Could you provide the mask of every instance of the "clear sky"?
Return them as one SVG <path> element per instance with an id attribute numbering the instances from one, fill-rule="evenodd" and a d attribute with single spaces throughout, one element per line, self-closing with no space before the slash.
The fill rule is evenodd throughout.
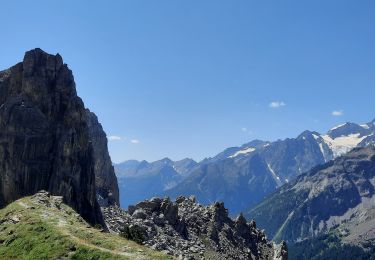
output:
<path id="1" fill-rule="evenodd" d="M 88 107 L 97 114 L 110 139 L 109 148 L 114 162 L 132 159 L 156 160 L 167 156 L 173 159 L 188 157 L 198 160 L 215 154 L 228 147 L 240 145 L 255 138 L 269 140 L 296 136 L 305 129 L 325 132 L 332 126 L 346 121 L 365 122 L 375 119 L 375 1 L 317 0 L 311 1 L 189 0 L 79 1 L 75 0 L 53 1 L 6 0 L 1 2 L 0 29 L 0 71 L 22 60 L 25 51 L 37 47 L 51 53 L 60 53 L 74 73 L 78 92 Z"/>

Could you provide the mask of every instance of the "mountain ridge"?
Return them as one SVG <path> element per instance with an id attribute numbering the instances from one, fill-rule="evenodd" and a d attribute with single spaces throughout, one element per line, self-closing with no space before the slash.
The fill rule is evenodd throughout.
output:
<path id="1" fill-rule="evenodd" d="M 332 128 L 324 135 L 314 131 L 305 130 L 295 138 L 288 138 L 271 142 L 258 140 L 254 140 L 238 147 L 230 147 L 212 157 L 205 158 L 189 169 L 184 178 L 177 178 L 169 188 L 155 193 L 148 193 L 149 196 L 169 196 L 174 198 L 180 195 L 196 195 L 198 201 L 204 204 L 208 204 L 223 200 L 233 216 L 254 205 L 275 189 L 291 181 L 299 175 L 318 165 L 323 164 L 345 153 L 358 146 L 364 146 L 375 143 L 375 128 L 374 120 L 366 124 L 345 123 Z M 263 166 L 257 169 L 258 175 L 252 170 L 250 164 Z M 139 200 L 148 198 L 140 193 Z M 143 178 L 147 180 L 147 172 L 143 173 Z M 162 170 L 158 173 L 162 176 Z M 240 201 L 246 201 L 247 205 Z M 255 153 L 259 155 L 254 158 Z"/>
<path id="2" fill-rule="evenodd" d="M 281 187 L 263 201 L 248 212 L 246 216 L 258 219 L 258 224 L 267 230 L 272 238 L 276 240 L 284 239 L 293 242 L 306 238 L 313 237 L 318 234 L 326 232 L 335 227 L 342 224 L 347 224 L 356 219 L 356 215 L 362 211 L 365 212 L 372 209 L 375 198 L 375 190 L 374 186 L 375 174 L 375 147 L 369 146 L 356 148 L 347 154 L 325 164 L 315 167 L 310 171 L 300 176 L 294 181 Z M 272 215 L 272 222 L 269 220 Z"/>

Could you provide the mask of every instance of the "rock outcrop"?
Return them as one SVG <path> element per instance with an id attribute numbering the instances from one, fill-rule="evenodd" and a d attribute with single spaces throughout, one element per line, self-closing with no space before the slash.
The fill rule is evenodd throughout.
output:
<path id="1" fill-rule="evenodd" d="M 146 245 L 154 249 L 159 250 L 183 259 L 287 259 L 287 249 L 284 243 L 278 246 L 268 240 L 264 232 L 257 229 L 254 221 L 248 222 L 241 214 L 235 221 L 228 217 L 228 213 L 223 203 L 216 203 L 210 206 L 205 206 L 195 203 L 195 197 L 186 198 L 184 197 L 178 197 L 174 203 L 169 199 L 154 198 L 141 202 L 134 206 L 130 206 L 128 212 L 116 207 L 111 207 L 103 208 L 103 213 L 106 223 L 110 230 L 117 233 L 121 233 L 125 228 L 131 232 L 135 230 L 140 233 L 137 237 Z"/>
<path id="2" fill-rule="evenodd" d="M 114 169 L 112 165 L 111 159 L 108 152 L 108 148 L 106 135 L 101 125 L 98 120 L 97 116 L 93 113 L 86 109 L 87 122 L 88 124 L 90 140 L 92 142 L 94 162 L 94 170 L 95 176 L 96 190 L 98 201 L 101 206 L 120 205 L 119 198 L 119 191 L 118 184 Z"/>
<path id="3" fill-rule="evenodd" d="M 72 71 L 63 62 L 61 55 L 50 55 L 39 49 L 34 49 L 26 53 L 23 61 L 7 70 L 0 72 L 0 207 L 3 207 L 9 203 L 21 197 L 33 194 L 42 189 L 48 191 L 53 195 L 63 196 L 65 202 L 76 210 L 85 219 L 91 223 L 102 223 L 102 217 L 96 197 L 95 178 L 96 167 L 102 163 L 95 164 L 95 153 L 87 119 L 87 112 L 81 99 L 77 95 Z M 98 190 L 101 191 L 101 185 Z"/>

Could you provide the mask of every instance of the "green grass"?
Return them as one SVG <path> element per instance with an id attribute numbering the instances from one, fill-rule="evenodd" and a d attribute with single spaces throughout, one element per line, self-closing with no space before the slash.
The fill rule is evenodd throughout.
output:
<path id="1" fill-rule="evenodd" d="M 147 248 L 113 234 L 106 233 L 91 227 L 85 222 L 69 207 L 62 204 L 61 209 L 54 207 L 46 207 L 35 202 L 31 197 L 27 197 L 13 203 L 0 211 L 0 259 L 97 259 L 172 259 L 171 257 Z"/>

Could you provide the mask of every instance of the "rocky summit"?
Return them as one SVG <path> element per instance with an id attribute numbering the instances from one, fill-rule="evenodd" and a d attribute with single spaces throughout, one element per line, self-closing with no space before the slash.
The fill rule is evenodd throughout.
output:
<path id="1" fill-rule="evenodd" d="M 167 198 L 154 198 L 143 201 L 134 206 L 129 206 L 128 212 L 117 207 L 107 207 L 102 209 L 107 226 L 113 232 L 122 234 L 152 248 L 183 259 L 287 259 L 287 248 L 283 241 L 279 246 L 268 240 L 264 232 L 256 228 L 255 221 L 247 222 L 242 215 L 233 220 L 228 216 L 228 212 L 223 203 L 216 203 L 210 206 L 203 206 L 196 203 L 194 197 L 178 197 L 175 202 Z"/>
<path id="2" fill-rule="evenodd" d="M 117 185 L 106 150 L 101 156 L 97 155 L 105 149 L 102 128 L 90 129 L 90 126 L 98 126 L 97 121 L 87 112 L 81 99 L 77 96 L 75 84 L 72 72 L 64 62 L 60 55 L 50 55 L 39 49 L 34 49 L 26 53 L 22 62 L 6 70 L 0 72 L 0 208 L 22 197 L 33 194 L 42 189 L 48 191 L 52 194 L 63 196 L 65 202 L 76 210 L 84 218 L 91 223 L 102 223 L 102 218 L 97 199 L 95 180 L 99 183 L 98 191 L 105 195 L 110 195 L 109 201 L 114 204 L 118 200 Z M 103 188 L 109 183 L 109 188 Z M 95 146 L 98 142 L 101 147 Z"/>

